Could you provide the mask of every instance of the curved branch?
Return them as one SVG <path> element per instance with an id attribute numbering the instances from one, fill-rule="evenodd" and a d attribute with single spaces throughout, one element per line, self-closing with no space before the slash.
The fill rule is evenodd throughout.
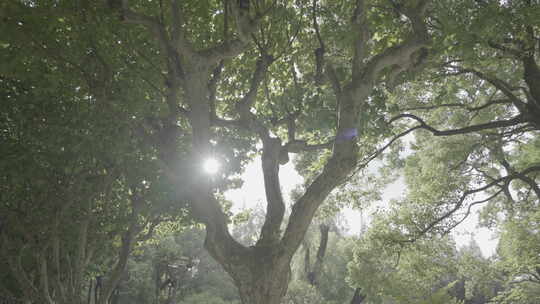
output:
<path id="1" fill-rule="evenodd" d="M 251 111 L 252 106 L 254 105 L 259 87 L 269 67 L 274 62 L 274 58 L 268 55 L 264 56 L 257 61 L 256 68 L 251 78 L 250 88 L 244 97 L 237 103 L 235 108 L 240 117 L 241 123 L 252 129 L 264 140 L 270 137 L 270 133 L 267 127 L 260 121 L 256 117 Z"/>
<path id="2" fill-rule="evenodd" d="M 500 163 L 506 170 L 509 173 L 516 174 L 517 178 L 528 184 L 535 193 L 538 199 L 540 199 L 540 187 L 533 178 L 526 175 L 538 170 L 533 166 L 528 168 L 521 172 L 518 172 L 512 168 L 509 162 L 504 158 L 502 148 L 499 148 L 498 154 L 500 158 Z M 509 189 L 509 185 L 511 181 L 510 179 L 505 185 L 505 192 L 508 197 L 513 201 Z"/>
<path id="3" fill-rule="evenodd" d="M 135 24 L 142 25 L 148 29 L 151 33 L 155 35 L 158 41 L 161 48 L 164 53 L 169 54 L 170 50 L 173 49 L 171 44 L 170 44 L 164 27 L 158 19 L 153 17 L 148 16 L 143 14 L 137 13 L 130 9 L 126 6 L 124 6 L 123 11 L 125 22 Z"/>
<path id="4" fill-rule="evenodd" d="M 507 104 L 512 103 L 510 99 L 495 99 L 497 100 L 492 100 L 485 103 L 479 106 L 475 107 L 470 107 L 460 103 L 452 103 L 436 105 L 428 106 L 421 106 L 406 108 L 401 109 L 401 111 L 405 111 L 426 110 L 431 110 L 446 107 L 454 107 L 463 108 L 469 111 L 478 111 L 496 104 Z"/>
<path id="5" fill-rule="evenodd" d="M 507 120 L 503 120 L 490 122 L 482 124 L 474 125 L 462 128 L 450 130 L 445 130 L 441 131 L 434 128 L 425 123 L 425 121 L 415 115 L 407 113 L 405 113 L 396 116 L 390 119 L 389 123 L 391 123 L 402 118 L 410 118 L 420 123 L 417 127 L 427 130 L 435 136 L 447 136 L 470 133 L 484 130 L 515 126 L 525 122 L 522 115 L 518 115 L 511 119 Z"/>
<path id="6" fill-rule="evenodd" d="M 414 7 L 402 7 L 400 12 L 406 16 L 412 24 L 413 34 L 404 41 L 398 45 L 387 49 L 380 54 L 375 56 L 366 64 L 364 69 L 357 74 L 353 74 L 353 83 L 357 86 L 366 81 L 374 81 L 383 69 L 396 65 L 403 71 L 415 65 L 420 65 L 419 59 L 425 59 L 424 56 L 419 56 L 423 58 L 414 58 L 413 54 L 429 45 L 429 36 L 425 22 L 423 21 L 426 7 L 429 1 L 427 0 L 422 0 Z"/>
<path id="7" fill-rule="evenodd" d="M 492 48 L 502 51 L 502 52 L 512 56 L 516 58 L 520 59 L 525 55 L 520 50 L 510 47 L 497 43 L 495 41 L 489 40 L 491 41 L 487 41 L 487 45 Z"/>
<path id="8" fill-rule="evenodd" d="M 455 204 L 454 208 L 450 210 L 430 223 L 418 232 L 413 238 L 406 240 L 406 242 L 411 242 L 421 237 L 427 233 L 437 225 L 457 212 L 463 205 L 465 201 L 469 196 L 486 190 L 495 186 L 499 186 L 499 190 L 493 194 L 486 198 L 469 204 L 466 213 L 462 218 L 445 230 L 445 234 L 449 232 L 466 219 L 470 215 L 471 209 L 474 205 L 482 204 L 491 200 L 500 194 L 504 192 L 504 185 L 500 185 L 500 183 L 506 184 L 515 179 L 519 179 L 525 175 L 536 171 L 540 171 L 540 165 L 530 167 L 520 172 L 516 172 L 512 174 L 496 179 L 489 183 L 479 188 L 468 190 L 463 192 L 459 200 Z"/>
<path id="9" fill-rule="evenodd" d="M 502 192 L 505 190 L 501 189 L 500 190 L 496 192 L 492 195 L 485 199 L 484 200 L 476 201 L 468 205 L 466 213 L 464 214 L 462 218 L 455 223 L 450 226 L 444 233 L 445 234 L 449 233 L 452 230 L 460 224 L 466 219 L 467 219 L 471 212 L 473 206 L 485 203 L 489 201 L 497 196 Z"/>
<path id="10" fill-rule="evenodd" d="M 266 55 L 259 59 L 251 79 L 249 90 L 244 96 L 236 105 L 235 109 L 240 117 L 238 120 L 223 120 L 216 117 L 212 119 L 214 124 L 218 124 L 230 126 L 241 127 L 253 130 L 258 134 L 263 143 L 262 166 L 267 204 L 266 217 L 261 231 L 261 235 L 256 246 L 265 246 L 277 242 L 280 236 L 280 228 L 283 218 L 285 210 L 285 206 L 281 190 L 279 176 L 279 165 L 281 150 L 281 142 L 279 138 L 271 137 L 269 129 L 250 111 L 256 101 L 257 92 L 270 64 L 274 61 L 273 57 Z"/>
<path id="11" fill-rule="evenodd" d="M 510 85 L 503 81 L 499 79 L 486 74 L 477 70 L 470 68 L 462 68 L 458 66 L 450 66 L 463 73 L 471 73 L 475 75 L 479 78 L 485 80 L 491 84 L 499 90 L 512 101 L 512 102 L 521 112 L 526 111 L 526 104 L 513 93 L 513 89 Z"/>
<path id="12" fill-rule="evenodd" d="M 496 180 L 480 188 L 465 191 L 460 198 L 455 204 L 454 208 L 453 208 L 438 218 L 431 222 L 417 233 L 414 238 L 415 239 L 419 238 L 427 233 L 437 225 L 457 212 L 463 205 L 466 198 L 471 195 L 485 190 L 492 187 L 496 185 L 500 182 L 505 180 L 507 178 L 505 177 Z M 466 219 L 470 213 L 472 206 L 477 204 L 484 203 L 492 199 L 500 194 L 504 190 L 500 189 L 494 194 L 485 199 L 471 203 L 468 207 L 466 214 L 461 220 L 451 226 L 451 228 L 447 229 L 445 233 L 447 233 L 458 225 Z"/>
<path id="13" fill-rule="evenodd" d="M 528 174 L 536 171 L 540 171 L 540 166 L 533 166 L 526 169 L 521 172 L 517 172 L 515 173 L 518 179 L 519 179 L 528 184 L 533 190 L 537 196 L 538 199 L 540 199 L 540 188 L 539 186 L 534 179 L 526 175 Z"/>
<path id="14" fill-rule="evenodd" d="M 421 126 L 416 126 L 414 127 L 409 129 L 393 137 L 389 142 L 379 149 L 369 155 L 361 161 L 361 166 L 360 164 L 359 168 L 363 168 L 367 166 L 372 160 L 376 158 L 382 153 L 396 141 L 400 138 L 405 136 L 413 131 L 421 128 Z"/>

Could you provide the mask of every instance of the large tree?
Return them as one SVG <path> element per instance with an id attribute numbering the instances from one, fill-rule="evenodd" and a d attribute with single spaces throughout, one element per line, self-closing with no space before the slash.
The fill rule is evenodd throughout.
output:
<path id="1" fill-rule="evenodd" d="M 332 3 L 301 3 L 257 1 L 182 3 L 176 1 L 158 6 L 152 3 L 122 1 L 116 12 L 124 22 L 135 24 L 131 29 L 146 35 L 159 46 L 153 57 L 165 81 L 159 87 L 169 107 L 165 115 L 158 117 L 167 128 L 174 128 L 181 123 L 185 126 L 185 135 L 191 138 L 190 153 L 182 160 L 163 159 L 163 169 L 175 183 L 187 185 L 188 194 L 184 196 L 189 203 L 193 217 L 206 226 L 205 247 L 234 279 L 244 303 L 279 303 L 287 290 L 291 259 L 301 242 L 317 209 L 329 194 L 355 170 L 358 162 L 358 142 L 364 138 L 364 130 L 358 131 L 359 124 L 369 124 L 361 119 L 361 112 L 369 109 L 369 97 L 378 84 L 420 64 L 425 55 L 429 40 L 425 17 L 427 1 L 405 1 L 381 8 L 359 1 L 337 5 Z M 262 143 L 262 167 L 267 201 L 266 218 L 255 246 L 245 247 L 232 238 L 228 229 L 228 219 L 215 195 L 215 186 L 211 179 L 187 164 L 200 164 L 210 156 L 225 158 L 215 152 L 227 148 L 243 153 L 230 143 L 224 143 L 223 139 L 238 137 L 241 133 Z M 301 197 L 294 202 L 288 222 L 282 232 L 285 205 L 280 188 L 279 166 L 286 163 L 289 153 L 299 153 L 313 149 L 330 149 L 323 167 Z M 318 69 L 317 77 L 324 89 L 331 89 L 334 95 L 323 92 L 328 109 L 313 106 L 310 91 L 302 92 L 302 85 L 308 82 L 306 67 Z M 384 22 L 391 37 L 383 43 L 372 45 L 372 36 Z M 329 139 L 322 143 L 317 135 L 309 144 L 306 137 L 315 120 L 323 120 L 319 133 Z M 308 45 L 317 45 L 316 65 L 299 56 L 298 52 L 314 51 Z M 341 67 L 334 67 L 332 58 L 340 53 L 346 60 L 339 60 Z M 193 169 L 190 179 L 183 178 L 177 171 Z M 336 25 L 342 26 L 344 32 L 333 32 Z M 259 89 L 261 84 L 265 85 L 266 95 Z M 349 43 L 338 41 L 339 34 Z"/>

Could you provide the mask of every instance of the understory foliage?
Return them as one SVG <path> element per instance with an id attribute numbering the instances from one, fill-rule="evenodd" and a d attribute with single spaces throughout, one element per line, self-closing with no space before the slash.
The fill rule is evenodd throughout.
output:
<path id="1" fill-rule="evenodd" d="M 0 302 L 61 304 L 152 303 L 280 304 L 321 303 L 464 303 L 534 304 L 540 302 L 540 58 L 540 2 L 536 0 L 346 0 L 212 0 L 200 1 L 102 0 L 9 0 L 0 2 L 0 292 Z M 242 171 L 254 158 L 261 158 L 260 184 L 264 184 L 264 206 L 233 214 L 225 191 L 242 186 Z M 493 230 L 500 239 L 496 254 L 484 258 L 475 242 L 457 250 L 450 232 L 479 211 L 479 224 Z M 292 164 L 305 180 L 289 198 L 283 193 L 279 169 Z M 370 215 L 360 234 L 351 236 L 343 223 L 343 211 L 350 208 Z M 211 157 L 221 165 L 213 175 L 203 171 L 203 163 Z M 402 194 L 388 201 L 385 188 L 404 184 Z"/>

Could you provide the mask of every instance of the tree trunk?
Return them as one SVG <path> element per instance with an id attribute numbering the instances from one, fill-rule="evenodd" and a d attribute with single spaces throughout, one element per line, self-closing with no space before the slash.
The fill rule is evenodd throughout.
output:
<path id="1" fill-rule="evenodd" d="M 280 304 L 283 297 L 285 296 L 289 282 L 291 270 L 290 269 L 290 258 L 279 254 L 275 254 L 276 250 L 270 248 L 266 252 L 264 248 L 252 248 L 253 250 L 249 263 L 243 263 L 230 272 L 238 288 L 241 300 L 243 304 Z"/>
<path id="2" fill-rule="evenodd" d="M 310 265 L 310 256 L 309 245 L 306 249 L 305 264 L 305 270 L 306 278 L 310 285 L 314 286 L 318 286 L 324 260 L 328 243 L 328 239 L 329 231 L 330 227 L 326 224 L 320 224 L 319 227 L 321 233 L 319 245 L 317 252 L 316 259 L 314 265 Z"/>
<path id="3" fill-rule="evenodd" d="M 131 201 L 132 207 L 132 212 L 130 216 L 128 229 L 121 234 L 121 245 L 118 254 L 118 260 L 112 271 L 108 274 L 108 279 L 102 287 L 102 291 L 100 297 L 95 301 L 99 304 L 106 304 L 108 303 L 121 280 L 125 272 L 130 255 L 133 247 L 136 242 L 136 238 L 138 234 L 142 229 L 138 222 L 138 218 L 142 204 L 143 198 L 137 195 L 132 195 Z"/>
<path id="4" fill-rule="evenodd" d="M 361 288 L 356 288 L 352 299 L 351 300 L 350 304 L 361 304 L 366 297 L 366 296 L 361 293 Z"/>

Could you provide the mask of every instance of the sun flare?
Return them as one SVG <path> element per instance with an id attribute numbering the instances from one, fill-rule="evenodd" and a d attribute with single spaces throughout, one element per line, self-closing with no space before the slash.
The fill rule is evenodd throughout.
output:
<path id="1" fill-rule="evenodd" d="M 204 171 L 209 174 L 214 174 L 218 172 L 220 168 L 220 162 L 213 158 L 209 158 L 205 160 L 203 166 Z"/>

